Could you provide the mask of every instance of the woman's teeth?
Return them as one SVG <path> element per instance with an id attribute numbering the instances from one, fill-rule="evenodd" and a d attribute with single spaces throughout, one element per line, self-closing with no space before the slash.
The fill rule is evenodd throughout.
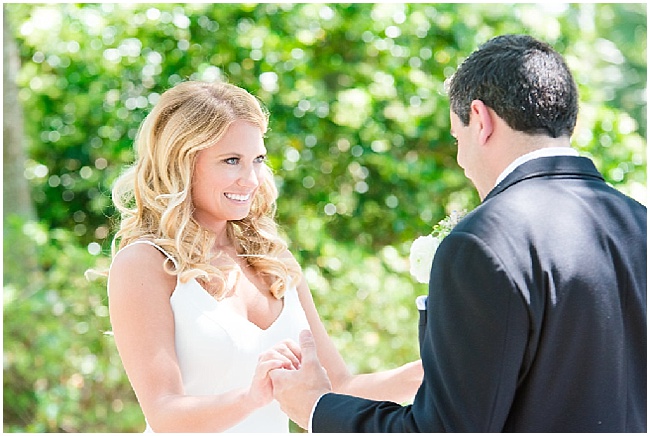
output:
<path id="1" fill-rule="evenodd" d="M 225 196 L 229 199 L 239 201 L 246 201 L 250 198 L 250 194 L 244 195 L 235 194 L 231 193 L 225 193 Z"/>

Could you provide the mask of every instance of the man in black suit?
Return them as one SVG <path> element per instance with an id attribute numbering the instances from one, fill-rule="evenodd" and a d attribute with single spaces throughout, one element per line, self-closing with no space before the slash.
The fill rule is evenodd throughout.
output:
<path id="1" fill-rule="evenodd" d="M 562 57 L 549 46 L 526 35 L 504 35 L 486 42 L 463 63 L 450 81 L 451 130 L 458 143 L 458 162 L 479 192 L 483 203 L 465 217 L 439 246 L 432 266 L 427 307 L 421 323 L 420 348 L 425 377 L 412 405 L 403 406 L 332 393 L 308 331 L 301 338 L 303 359 L 300 371 L 277 370 L 272 373 L 275 394 L 287 414 L 302 427 L 321 432 L 646 432 L 647 356 L 646 300 L 647 286 L 647 208 L 608 186 L 591 161 L 569 148 L 578 110 L 577 87 Z"/>

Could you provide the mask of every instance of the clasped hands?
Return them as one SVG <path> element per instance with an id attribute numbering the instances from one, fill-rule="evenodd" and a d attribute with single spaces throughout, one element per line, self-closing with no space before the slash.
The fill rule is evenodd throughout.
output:
<path id="1" fill-rule="evenodd" d="M 309 330 L 303 330 L 300 334 L 300 342 L 299 346 L 292 341 L 284 341 L 260 356 L 254 379 L 251 388 L 251 396 L 262 405 L 268 404 L 273 397 L 279 402 L 282 410 L 297 424 L 306 430 L 312 409 L 317 400 L 324 394 L 331 391 L 331 383 L 317 356 L 314 338 Z"/>

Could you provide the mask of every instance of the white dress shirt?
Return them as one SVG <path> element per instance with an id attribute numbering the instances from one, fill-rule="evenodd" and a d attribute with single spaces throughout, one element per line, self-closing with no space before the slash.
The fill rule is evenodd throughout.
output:
<path id="1" fill-rule="evenodd" d="M 537 158 L 559 156 L 579 156 L 578 151 L 570 147 L 549 147 L 545 148 L 542 148 L 526 154 L 519 157 L 509 164 L 496 180 L 495 186 L 505 179 L 506 177 L 518 167 L 524 163 Z"/>

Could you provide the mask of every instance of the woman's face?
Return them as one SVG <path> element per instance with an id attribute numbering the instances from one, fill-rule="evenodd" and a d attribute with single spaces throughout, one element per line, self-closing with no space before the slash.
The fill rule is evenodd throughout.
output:
<path id="1" fill-rule="evenodd" d="M 245 218 L 249 213 L 253 198 L 261 182 L 262 171 L 265 164 L 266 151 L 261 130 L 255 125 L 242 121 L 235 121 L 220 140 L 213 145 L 198 152 L 192 185 L 192 198 L 194 209 L 194 217 L 201 226 L 212 229 L 216 223 Z"/>

